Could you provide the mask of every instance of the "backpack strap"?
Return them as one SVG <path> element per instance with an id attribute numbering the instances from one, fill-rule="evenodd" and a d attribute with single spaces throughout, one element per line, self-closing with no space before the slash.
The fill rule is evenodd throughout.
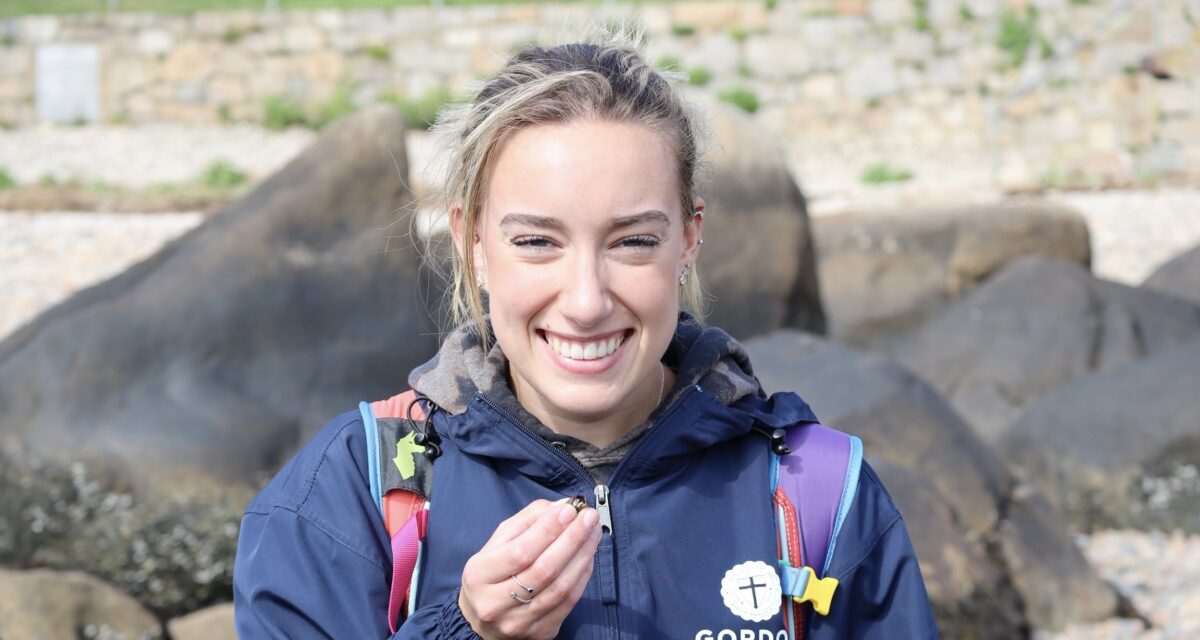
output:
<path id="1" fill-rule="evenodd" d="M 793 639 L 802 637 L 805 613 L 802 604 L 809 601 L 817 614 L 827 615 L 838 581 L 826 573 L 834 553 L 838 534 L 856 494 L 862 459 L 862 444 L 859 438 L 807 421 L 788 429 L 784 440 L 791 452 L 774 458 L 772 466 L 772 484 L 777 519 L 780 562 L 783 573 L 783 593 L 792 599 L 792 606 L 785 609 L 785 621 Z"/>
<path id="2" fill-rule="evenodd" d="M 410 390 L 385 400 L 371 403 L 362 402 L 359 406 L 367 436 L 369 484 L 373 500 L 379 510 L 391 541 L 393 568 L 389 595 L 388 620 L 390 632 L 395 634 L 402 619 L 410 615 L 415 605 L 415 590 L 418 583 L 420 562 L 425 539 L 432 474 L 432 461 L 424 455 L 425 446 L 417 443 L 412 421 L 425 420 L 426 414 L 414 391 Z"/>

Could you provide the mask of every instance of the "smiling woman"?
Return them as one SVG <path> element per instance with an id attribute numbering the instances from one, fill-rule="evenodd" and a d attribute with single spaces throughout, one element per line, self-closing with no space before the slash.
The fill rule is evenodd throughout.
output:
<path id="1" fill-rule="evenodd" d="M 682 307 L 697 311 L 705 200 L 694 191 L 698 158 L 695 119 L 675 87 L 626 43 L 609 40 L 521 50 L 470 104 L 448 113 L 439 124 L 451 156 L 442 209 L 451 228 L 455 327 L 435 358 L 409 375 L 413 390 L 337 418 L 294 458 L 251 504 L 243 521 L 234 579 L 239 637 L 552 638 L 923 638 L 937 635 L 918 566 L 901 517 L 862 455 L 858 440 L 819 425 L 808 406 L 792 392 L 765 396 L 739 343 L 718 328 L 705 328 Z"/>

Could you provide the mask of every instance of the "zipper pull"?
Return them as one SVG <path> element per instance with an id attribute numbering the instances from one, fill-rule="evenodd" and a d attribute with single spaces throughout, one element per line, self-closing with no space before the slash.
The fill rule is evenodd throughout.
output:
<path id="1" fill-rule="evenodd" d="M 605 484 L 600 484 L 595 487 L 596 508 L 599 515 L 599 521 L 603 532 L 611 536 L 613 531 L 611 513 L 609 502 L 609 489 Z"/>

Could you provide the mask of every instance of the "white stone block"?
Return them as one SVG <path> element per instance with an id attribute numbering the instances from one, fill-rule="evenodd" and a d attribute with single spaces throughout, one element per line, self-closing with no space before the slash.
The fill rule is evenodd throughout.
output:
<path id="1" fill-rule="evenodd" d="M 881 25 L 892 26 L 903 24 L 908 26 L 914 21 L 916 16 L 913 0 L 870 0 L 868 12 L 873 21 Z"/>
<path id="2" fill-rule="evenodd" d="M 931 35 L 910 29 L 900 29 L 895 32 L 892 47 L 892 51 L 898 61 L 924 61 L 933 55 L 934 43 Z"/>
<path id="3" fill-rule="evenodd" d="M 94 122 L 100 120 L 100 52 L 98 46 L 77 44 L 50 44 L 41 46 L 37 49 L 35 95 L 37 119 L 42 122 L 70 123 L 79 120 Z"/>
<path id="4" fill-rule="evenodd" d="M 167 54 L 174 47 L 174 36 L 168 31 L 161 29 L 149 29 L 139 33 L 137 37 L 137 50 L 144 55 L 154 56 Z"/>
<path id="5" fill-rule="evenodd" d="M 895 62 L 889 53 L 883 52 L 867 54 L 853 63 L 845 73 L 843 79 L 844 92 L 848 97 L 866 100 L 882 97 L 894 93 L 898 87 L 898 78 Z"/>

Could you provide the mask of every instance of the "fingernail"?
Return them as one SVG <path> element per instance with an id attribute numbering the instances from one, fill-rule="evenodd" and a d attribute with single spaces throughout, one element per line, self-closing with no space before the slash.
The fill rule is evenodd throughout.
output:
<path id="1" fill-rule="evenodd" d="M 559 512 L 558 518 L 561 524 L 567 524 L 575 517 L 576 513 L 574 507 L 565 504 L 559 507 Z"/>
<path id="2" fill-rule="evenodd" d="M 584 525 L 588 528 L 594 527 L 598 521 L 598 513 L 593 509 L 586 509 L 582 515 Z"/>

